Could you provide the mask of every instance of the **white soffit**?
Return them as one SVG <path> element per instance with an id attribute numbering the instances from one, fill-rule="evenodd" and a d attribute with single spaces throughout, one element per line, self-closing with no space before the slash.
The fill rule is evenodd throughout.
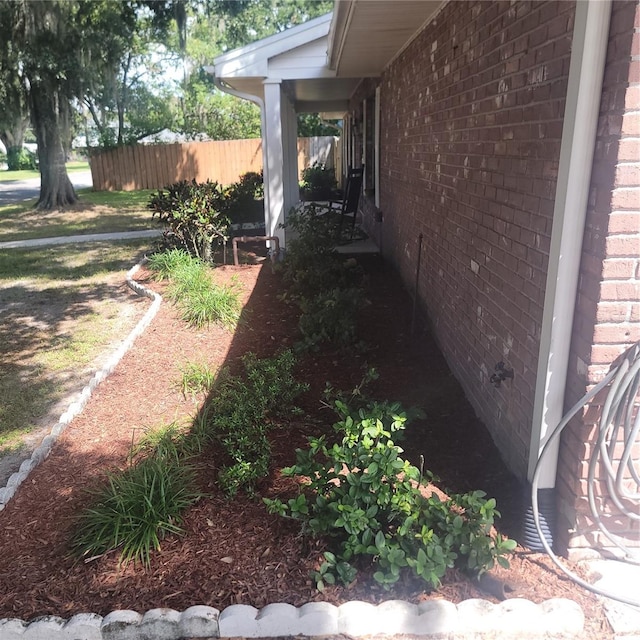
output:
<path id="1" fill-rule="evenodd" d="M 329 37 L 329 68 L 336 70 L 338 77 L 376 77 L 438 11 L 443 4 L 443 0 L 336 0 L 334 7 L 334 16 Z"/>

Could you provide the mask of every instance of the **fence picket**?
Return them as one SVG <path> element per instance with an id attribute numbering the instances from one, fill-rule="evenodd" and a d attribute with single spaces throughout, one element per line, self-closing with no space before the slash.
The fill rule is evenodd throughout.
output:
<path id="1" fill-rule="evenodd" d="M 156 145 L 137 145 L 101 151 L 92 154 L 90 161 L 94 190 L 114 190 L 159 189 L 169 184 L 182 180 L 196 180 L 201 183 L 208 179 L 224 184 L 229 184 L 238 180 L 240 176 L 250 171 L 261 172 L 263 167 L 262 139 L 248 139 L 246 140 L 194 142 L 180 144 Z M 315 162 L 321 162 L 331 166 L 341 166 L 335 162 L 338 145 L 335 138 L 327 136 L 316 138 L 298 138 L 298 173 Z"/>

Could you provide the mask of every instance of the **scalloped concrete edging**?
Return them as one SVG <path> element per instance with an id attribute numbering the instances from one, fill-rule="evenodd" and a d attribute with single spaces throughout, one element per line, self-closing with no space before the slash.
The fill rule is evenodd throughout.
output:
<path id="1" fill-rule="evenodd" d="M 484 637 L 517 638 L 569 637 L 580 635 L 584 624 L 584 615 L 579 605 L 569 599 L 549 599 L 538 605 L 524 599 L 511 599 L 496 605 L 481 599 L 466 600 L 457 605 L 443 600 L 426 601 L 417 605 L 394 599 L 377 605 L 354 600 L 338 606 L 323 602 L 311 602 L 298 608 L 286 603 L 269 604 L 260 610 L 248 605 L 232 605 L 221 612 L 214 608 L 205 606 L 193 606 L 182 612 L 171 609 L 152 609 L 143 615 L 131 610 L 114 611 L 103 618 L 96 614 L 78 614 L 67 620 L 54 616 L 38 618 L 29 624 L 19 619 L 0 619 L 0 640 L 178 640 L 188 638 L 260 638 L 290 636 L 320 636 L 344 634 L 352 636 L 406 634 L 428 637 L 464 639 Z"/>
<path id="2" fill-rule="evenodd" d="M 417 605 L 399 600 L 392 600 L 376 605 L 360 601 L 351 601 L 338 606 L 323 602 L 310 602 L 298 608 L 286 603 L 270 604 L 259 610 L 249 605 L 233 605 L 223 610 L 201 605 L 192 606 L 182 612 L 165 608 L 152 609 L 143 614 L 130 610 L 116 610 L 103 617 L 94 613 L 80 613 L 67 620 L 57 616 L 44 616 L 28 622 L 14 618 L 0 619 L 0 640 L 174 640 L 202 638 L 262 638 L 284 636 L 315 636 L 343 634 L 353 636 L 407 634 L 458 640 L 486 637 L 536 638 L 580 635 L 584 626 L 584 614 L 579 604 L 567 599 L 549 599 L 538 605 L 526 599 L 509 599 L 497 605 L 482 599 L 470 599 L 457 604 L 444 600 L 430 600 Z M 152 305 L 104 367 L 96 373 L 75 402 L 71 404 L 39 446 L 0 490 L 1 512 L 31 471 L 49 455 L 56 440 L 74 418 L 82 412 L 95 388 L 111 374 L 124 355 L 147 327 L 158 311 L 162 298 L 133 279 L 134 275 L 147 260 L 143 259 L 126 273 L 127 284 L 133 291 L 152 300 Z"/>
<path id="3" fill-rule="evenodd" d="M 150 323 L 157 312 L 162 301 L 161 296 L 136 282 L 133 277 L 147 259 L 143 259 L 129 270 L 126 275 L 127 284 L 136 294 L 150 298 L 153 302 L 149 309 L 120 346 L 101 369 L 95 373 L 88 385 L 83 388 L 77 400 L 72 402 L 37 448 L 32 452 L 31 456 L 23 461 L 18 470 L 8 478 L 6 486 L 0 489 L 0 512 L 15 494 L 18 488 L 27 478 L 30 472 L 48 457 L 56 441 L 72 421 L 76 417 L 82 412 L 93 392 L 112 372 L 125 354 Z"/>

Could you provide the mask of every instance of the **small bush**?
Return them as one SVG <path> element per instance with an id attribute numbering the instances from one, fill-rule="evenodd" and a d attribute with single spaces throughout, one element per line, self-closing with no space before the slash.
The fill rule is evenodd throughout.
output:
<path id="1" fill-rule="evenodd" d="M 312 166 L 305 168 L 302 172 L 302 184 L 301 186 L 303 198 L 307 200 L 327 200 L 333 197 L 337 188 L 337 184 L 335 170 L 321 163 L 315 162 Z"/>
<path id="2" fill-rule="evenodd" d="M 193 397 L 200 393 L 208 393 L 211 389 L 215 381 L 216 375 L 214 371 L 205 363 L 199 363 L 187 362 L 181 369 L 180 389 L 185 397 L 189 396 Z"/>
<path id="3" fill-rule="evenodd" d="M 401 457 L 402 449 L 393 442 L 392 436 L 404 430 L 407 416 L 398 404 L 369 403 L 354 412 L 342 400 L 336 400 L 335 407 L 342 419 L 334 427 L 342 437 L 338 443 L 329 444 L 325 436 L 310 439 L 308 450 L 298 450 L 296 464 L 281 471 L 284 475 L 300 478 L 302 493 L 286 501 L 264 499 L 270 511 L 301 520 L 307 533 L 328 538 L 331 547 L 315 575 L 318 589 L 339 580 L 347 584 L 355 578 L 357 571 L 354 563 L 360 558 L 368 559 L 373 565 L 375 581 L 388 589 L 407 571 L 424 580 L 429 586 L 436 587 L 447 568 L 457 565 L 477 575 L 491 568 L 495 561 L 508 566 L 507 555 L 515 546 L 515 542 L 492 534 L 493 518 L 498 515 L 494 499 L 486 500 L 482 491 L 453 496 L 442 502 L 434 492 L 428 497 L 419 490 L 424 478 L 431 479 L 430 473 L 424 474 Z"/>
<path id="4" fill-rule="evenodd" d="M 299 323 L 302 336 L 301 348 L 317 348 L 322 343 L 331 343 L 338 346 L 348 346 L 356 341 L 356 325 L 358 313 L 366 303 L 362 286 L 363 272 L 354 258 L 345 259 L 335 251 L 335 239 L 338 227 L 336 219 L 328 215 L 318 215 L 312 206 L 300 212 L 291 212 L 286 225 L 295 231 L 294 238 L 289 245 L 283 268 L 283 278 L 288 290 L 283 297 L 296 303 L 302 312 Z"/>
<path id="5" fill-rule="evenodd" d="M 271 451 L 268 434 L 275 425 L 274 421 L 279 415 L 297 413 L 293 400 L 308 387 L 296 381 L 293 371 L 296 362 L 292 352 L 286 351 L 272 358 L 260 359 L 250 353 L 243 357 L 244 374 L 236 377 L 224 372 L 219 375 L 215 394 L 206 408 L 206 426 L 211 438 L 220 444 L 229 461 L 219 474 L 218 483 L 228 495 L 233 496 L 241 489 L 253 494 L 257 481 L 267 475 L 270 465 Z"/>
<path id="6" fill-rule="evenodd" d="M 198 183 L 194 180 L 190 182 L 184 181 L 172 184 L 152 196 L 147 206 L 152 212 L 152 217 L 157 218 L 159 222 L 168 226 L 171 239 L 191 254 L 208 262 L 212 259 L 214 244 L 224 242 L 228 239 L 229 219 L 224 213 L 224 194 L 222 186 L 215 182 Z"/>
<path id="7" fill-rule="evenodd" d="M 228 186 L 223 193 L 224 197 L 222 207 L 223 212 L 229 219 L 233 223 L 264 222 L 264 196 L 263 177 L 262 173 L 249 172 L 241 176 L 238 181 Z"/>

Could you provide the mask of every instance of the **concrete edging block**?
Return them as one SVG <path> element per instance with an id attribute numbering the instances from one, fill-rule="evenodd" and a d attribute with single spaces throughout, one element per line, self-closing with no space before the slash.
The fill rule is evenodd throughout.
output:
<path id="1" fill-rule="evenodd" d="M 62 637 L 66 640 L 102 640 L 101 625 L 103 620 L 102 616 L 92 613 L 83 613 L 75 615 L 67 621 L 62 630 Z"/>
<path id="2" fill-rule="evenodd" d="M 101 624 L 101 632 L 103 640 L 138 640 L 138 626 L 142 619 L 142 615 L 132 610 L 120 610 L 109 613 L 104 619 Z"/>
<path id="3" fill-rule="evenodd" d="M 300 634 L 309 636 L 334 635 L 338 635 L 338 618 L 339 614 L 337 606 L 326 602 L 311 602 L 303 605 L 299 610 L 299 616 Z"/>
<path id="4" fill-rule="evenodd" d="M 353 601 L 342 604 L 338 608 L 338 617 L 339 633 L 349 635 L 372 635 L 376 633 L 379 626 L 378 617 L 378 611 L 376 605 L 361 601 Z"/>
<path id="5" fill-rule="evenodd" d="M 212 607 L 201 605 L 195 605 L 187 609 L 181 614 L 179 624 L 179 629 L 181 636 L 188 638 L 218 638 L 220 635 L 218 622 L 220 614 L 219 610 Z"/>
<path id="6" fill-rule="evenodd" d="M 4 619 L 0 620 L 0 638 L 3 640 L 22 640 L 24 637 L 24 633 L 28 625 L 23 620 L 13 618 L 9 619 Z"/>
<path id="7" fill-rule="evenodd" d="M 258 632 L 258 625 L 256 619 L 258 613 L 258 609 L 249 605 L 238 604 L 229 606 L 222 611 L 219 617 L 219 629 L 220 637 L 245 637 L 252 638 L 259 637 Z"/>
<path id="8" fill-rule="evenodd" d="M 541 629 L 551 634 L 578 634 L 583 630 L 585 619 L 583 609 L 575 602 L 565 598 L 554 598 L 545 601 L 538 606 L 542 613 L 539 625 Z"/>
<path id="9" fill-rule="evenodd" d="M 180 620 L 180 613 L 175 610 L 167 608 L 158 608 L 149 610 L 145 613 L 138 627 L 138 638 L 141 640 L 177 640 L 180 636 L 179 626 Z"/>
<path id="10" fill-rule="evenodd" d="M 256 618 L 257 628 L 257 632 L 260 637 L 283 636 L 294 636 L 300 633 L 299 611 L 295 606 L 284 603 L 273 603 L 266 606 L 260 610 Z"/>
<path id="11" fill-rule="evenodd" d="M 62 640 L 62 636 L 65 620 L 57 616 L 45 616 L 31 622 L 25 630 L 22 636 L 23 640 Z"/>

